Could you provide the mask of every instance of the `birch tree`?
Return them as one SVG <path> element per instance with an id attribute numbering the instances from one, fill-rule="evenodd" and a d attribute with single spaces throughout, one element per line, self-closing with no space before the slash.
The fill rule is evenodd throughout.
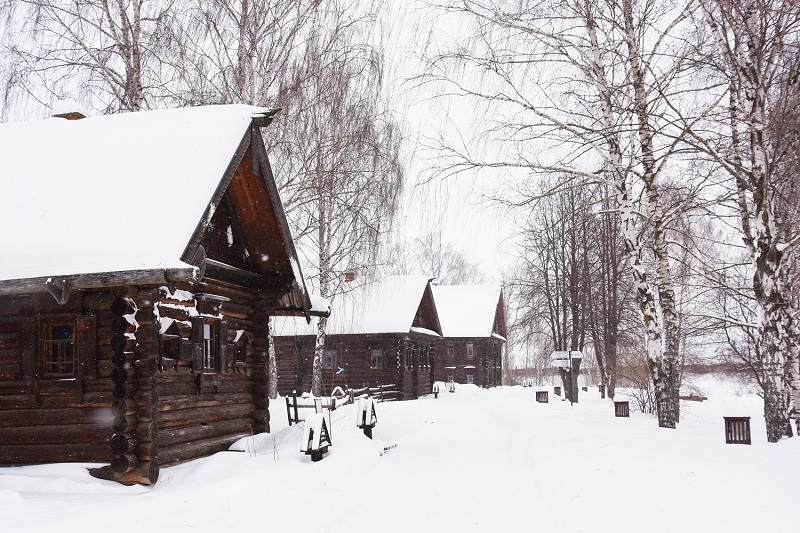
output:
<path id="1" fill-rule="evenodd" d="M 798 148 L 797 134 L 778 134 L 780 121 L 779 102 L 797 91 L 798 67 L 796 52 L 800 27 L 800 6 L 792 1 L 763 2 L 758 0 L 735 2 L 710 0 L 700 4 L 703 24 L 708 31 L 712 48 L 708 63 L 717 67 L 719 76 L 728 89 L 724 118 L 727 131 L 710 127 L 711 133 L 697 134 L 696 141 L 732 179 L 743 240 L 753 266 L 752 293 L 757 304 L 755 356 L 758 362 L 754 367 L 763 392 L 768 441 L 774 442 L 792 434 L 789 418 L 796 414 L 800 397 L 800 369 L 798 365 L 798 308 L 792 304 L 788 258 L 798 237 L 787 232 L 791 227 L 781 209 L 780 184 L 792 183 L 783 173 L 792 163 Z M 723 131 L 721 136 L 712 135 L 714 131 Z"/>
<path id="2" fill-rule="evenodd" d="M 450 172 L 504 167 L 533 177 L 560 172 L 591 182 L 603 181 L 614 188 L 625 248 L 646 339 L 648 365 L 658 400 L 658 420 L 661 427 L 675 427 L 679 414 L 676 366 L 679 356 L 674 283 L 666 233 L 670 219 L 664 210 L 661 194 L 662 181 L 680 170 L 673 163 L 685 132 L 680 120 L 683 106 L 700 87 L 688 84 L 689 74 L 679 34 L 687 20 L 689 3 L 667 4 L 654 0 L 635 3 L 631 0 L 545 0 L 528 4 L 464 0 L 455 6 L 440 7 L 473 23 L 469 41 L 431 58 L 426 80 L 443 86 L 446 92 L 474 99 L 486 112 L 482 140 L 497 140 L 508 147 L 499 156 L 449 144 L 442 146 Z M 647 249 L 653 253 L 652 271 L 643 259 Z M 555 189 L 571 186 L 564 182 L 555 184 Z"/>
<path id="3" fill-rule="evenodd" d="M 37 101 L 47 104 L 56 99 L 68 97 L 87 102 L 87 106 L 104 112 L 133 111 L 156 106 L 165 95 L 164 80 L 169 78 L 171 67 L 165 59 L 173 43 L 169 29 L 175 22 L 171 3 L 158 0 L 21 0 L 14 2 L 4 1 L 13 18 L 12 28 L 14 33 L 9 50 L 14 60 L 13 71 L 14 89 L 31 96 Z"/>
<path id="4" fill-rule="evenodd" d="M 378 246 L 391 225 L 402 183 L 403 171 L 399 153 L 401 138 L 396 122 L 386 107 L 382 91 L 383 58 L 380 49 L 374 46 L 369 32 L 370 12 L 355 13 L 336 10 L 319 14 L 310 33 L 309 50 L 304 59 L 303 83 L 294 104 L 300 112 L 275 150 L 288 154 L 278 172 L 292 181 L 282 185 L 288 199 L 287 213 L 294 225 L 299 250 L 314 277 L 314 283 L 321 296 L 334 300 L 342 291 L 343 273 L 353 270 L 365 271 L 376 262 Z M 323 394 L 321 367 L 327 319 L 322 318 L 317 321 L 317 338 L 313 365 L 312 394 Z"/>

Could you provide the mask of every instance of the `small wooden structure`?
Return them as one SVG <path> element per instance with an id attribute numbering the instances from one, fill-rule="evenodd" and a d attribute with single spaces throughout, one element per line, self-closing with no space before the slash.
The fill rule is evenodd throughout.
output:
<path id="1" fill-rule="evenodd" d="M 328 452 L 328 447 L 332 445 L 326 419 L 324 413 L 315 413 L 307 416 L 304 425 L 304 431 L 301 443 L 301 452 L 311 456 L 311 461 L 316 462 L 322 459 L 324 454 Z"/>
<path id="2" fill-rule="evenodd" d="M 548 392 L 547 390 L 539 390 L 537 391 L 536 392 L 536 402 L 541 403 L 549 403 Z"/>
<path id="3" fill-rule="evenodd" d="M 554 391 L 554 394 L 557 396 L 561 396 L 561 386 L 555 386 L 553 387 Z"/>
<path id="4" fill-rule="evenodd" d="M 312 308 L 260 132 L 277 111 L 247 106 L 211 106 L 104 116 L 70 121 L 55 119 L 23 124 L 0 124 L 0 184 L 15 194 L 0 196 L 0 225 L 4 232 L 0 266 L 0 466 L 64 461 L 110 463 L 92 474 L 124 483 L 155 484 L 161 467 L 222 451 L 243 436 L 269 431 L 267 356 L 269 317 L 279 314 L 309 316 Z"/>
<path id="5" fill-rule="evenodd" d="M 615 400 L 614 403 L 615 413 L 615 417 L 629 417 L 629 400 Z"/>
<path id="6" fill-rule="evenodd" d="M 724 417 L 726 444 L 751 444 L 750 417 Z"/>
<path id="7" fill-rule="evenodd" d="M 486 388 L 502 385 L 502 369 L 507 335 L 504 300 L 501 287 L 488 285 L 461 285 L 443 286 L 433 285 L 434 298 L 442 329 L 442 338 L 436 341 L 437 364 L 434 373 L 434 380 L 445 382 L 452 381 L 463 384 L 473 384 Z"/>
<path id="8" fill-rule="evenodd" d="M 377 417 L 375 409 L 375 403 L 373 399 L 369 398 L 363 398 L 359 400 L 357 411 L 357 427 L 363 430 L 365 436 L 372 439 L 372 430 L 377 423 Z"/>

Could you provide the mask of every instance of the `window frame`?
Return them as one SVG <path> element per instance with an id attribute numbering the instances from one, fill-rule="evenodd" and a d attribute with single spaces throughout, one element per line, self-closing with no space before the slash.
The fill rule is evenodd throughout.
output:
<path id="1" fill-rule="evenodd" d="M 223 318 L 200 316 L 192 318 L 192 365 L 194 373 L 222 373 L 228 371 L 227 366 L 228 346 L 227 323 Z M 206 326 L 208 326 L 210 335 L 206 339 Z"/>
<path id="2" fill-rule="evenodd" d="M 470 372 L 467 372 L 465 375 L 465 383 L 468 384 L 474 384 L 474 373 Z"/>
<path id="3" fill-rule="evenodd" d="M 370 369 L 383 369 L 383 349 L 370 349 Z"/>
<path id="4" fill-rule="evenodd" d="M 81 363 L 78 350 L 78 315 L 72 314 L 58 314 L 40 317 L 38 329 L 38 366 L 40 370 L 40 377 L 44 379 L 71 379 L 78 376 L 78 368 Z M 52 339 L 52 330 L 56 327 L 69 327 L 72 331 L 70 342 L 71 350 L 71 372 L 51 372 L 48 367 L 54 363 L 49 361 L 49 356 L 54 339 Z M 66 363 L 55 363 L 61 367 Z"/>
<path id="5" fill-rule="evenodd" d="M 465 343 L 466 357 L 466 359 L 471 360 L 475 358 L 475 347 L 474 343 Z"/>
<path id="6" fill-rule="evenodd" d="M 335 363 L 334 362 L 338 355 L 337 350 L 335 349 L 329 349 L 325 348 L 327 349 L 323 349 L 323 353 L 320 361 L 322 369 L 333 369 Z"/>

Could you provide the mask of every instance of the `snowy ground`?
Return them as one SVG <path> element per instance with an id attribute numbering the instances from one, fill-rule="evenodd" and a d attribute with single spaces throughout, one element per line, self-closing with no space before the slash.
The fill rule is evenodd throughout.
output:
<path id="1" fill-rule="evenodd" d="M 455 392 L 408 402 L 378 404 L 378 421 L 373 442 L 355 428 L 355 406 L 342 407 L 333 414 L 332 447 L 323 461 L 315 463 L 299 452 L 302 429 L 287 426 L 282 402 L 273 403 L 273 433 L 242 445 L 251 452 L 224 452 L 208 458 L 162 470 L 159 482 L 153 488 L 127 487 L 89 477 L 85 465 L 65 464 L 0 469 L 0 532 L 18 532 L 165 531 L 290 531 L 311 532 L 394 531 L 723 532 L 778 530 L 797 525 L 798 487 L 800 483 L 800 439 L 793 438 L 774 445 L 766 444 L 760 400 L 752 395 L 737 396 L 735 385 L 697 379 L 697 387 L 709 396 L 709 402 L 683 402 L 683 421 L 677 430 L 659 429 L 653 417 L 633 411 L 630 418 L 614 418 L 612 405 L 590 389 L 574 407 L 551 396 L 548 404 L 535 404 L 533 389 L 516 387 L 485 390 L 461 385 Z M 725 445 L 722 416 L 752 416 L 753 446 Z"/>

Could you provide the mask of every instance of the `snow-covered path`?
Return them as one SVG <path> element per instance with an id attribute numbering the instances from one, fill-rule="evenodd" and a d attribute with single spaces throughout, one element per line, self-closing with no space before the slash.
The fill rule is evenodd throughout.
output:
<path id="1" fill-rule="evenodd" d="M 800 482 L 800 439 L 790 439 L 774 445 L 767 445 L 757 396 L 738 397 L 727 388 L 710 385 L 709 402 L 683 402 L 683 421 L 677 430 L 659 429 L 653 417 L 633 412 L 630 418 L 614 418 L 612 405 L 590 389 L 574 407 L 551 394 L 549 404 L 536 404 L 532 389 L 507 387 L 488 391 L 461 385 L 456 392 L 409 402 L 378 404 L 378 424 L 371 442 L 355 426 L 355 408 L 349 405 L 333 413 L 332 446 L 324 460 L 315 464 L 299 452 L 300 427 L 287 428 L 280 400 L 273 410 L 273 434 L 258 436 L 245 453 L 229 452 L 164 470 L 154 488 L 125 487 L 89 477 L 84 467 L 72 464 L 0 469 L 0 532 L 84 532 L 112 528 L 116 533 L 150 531 L 283 531 L 324 532 L 441 530 L 446 531 L 672 532 L 734 532 L 785 528 L 796 523 L 797 487 Z M 753 446 L 724 445 L 722 415 L 753 416 Z"/>

